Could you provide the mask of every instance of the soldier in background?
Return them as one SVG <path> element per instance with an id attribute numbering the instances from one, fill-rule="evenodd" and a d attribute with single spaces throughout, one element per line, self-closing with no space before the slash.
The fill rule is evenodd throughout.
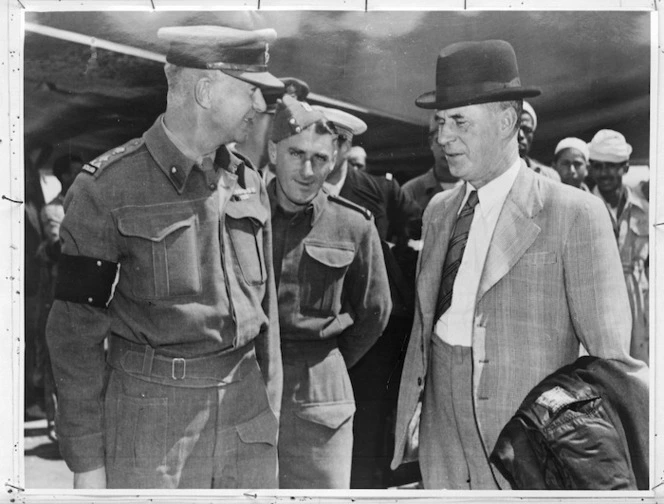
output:
<path id="1" fill-rule="evenodd" d="M 404 272 L 404 264 L 414 264 L 412 257 L 414 251 L 406 245 L 411 238 L 419 238 L 422 210 L 415 202 L 406 196 L 396 180 L 372 175 L 351 167 L 347 158 L 354 136 L 365 132 L 367 127 L 363 120 L 341 110 L 325 108 L 324 113 L 335 125 L 339 133 L 339 153 L 336 165 L 325 184 L 326 188 L 371 211 L 380 237 L 389 280 L 393 307 L 389 322 L 380 339 L 350 372 L 357 405 L 354 430 L 353 465 L 351 480 L 351 488 L 383 488 L 417 480 L 420 476 L 416 467 L 401 468 L 396 474 L 389 470 L 393 441 L 391 436 L 396 409 L 399 380 L 413 315 L 413 278 Z"/>
<path id="2" fill-rule="evenodd" d="M 458 179 L 450 173 L 448 164 L 442 146 L 437 142 L 438 124 L 434 113 L 430 117 L 428 132 L 428 141 L 434 160 L 434 165 L 425 173 L 406 182 L 402 188 L 405 195 L 413 200 L 424 210 L 434 195 L 442 191 L 451 189 L 455 187 L 460 183 Z"/>
<path id="3" fill-rule="evenodd" d="M 378 235 L 368 211 L 342 198 L 328 194 L 322 187 L 326 177 L 335 164 L 337 131 L 321 112 L 286 95 L 277 107 L 269 143 L 270 162 L 276 166 L 276 177 L 267 188 L 272 208 L 273 246 L 284 369 L 284 389 L 279 436 L 280 488 L 349 488 L 355 402 L 347 370 L 357 363 L 381 334 L 386 324 L 391 308 L 389 286 Z"/>
<path id="4" fill-rule="evenodd" d="M 274 178 L 274 167 L 270 162 L 268 154 L 268 140 L 275 113 L 277 100 L 285 94 L 289 95 L 303 102 L 309 93 L 309 87 L 305 81 L 291 77 L 284 77 L 280 79 L 284 85 L 284 89 L 277 89 L 271 88 L 263 90 L 266 106 L 265 111 L 257 113 L 253 121 L 253 127 L 244 140 L 235 144 L 233 150 L 249 159 L 253 165 L 257 167 L 266 185 Z"/>

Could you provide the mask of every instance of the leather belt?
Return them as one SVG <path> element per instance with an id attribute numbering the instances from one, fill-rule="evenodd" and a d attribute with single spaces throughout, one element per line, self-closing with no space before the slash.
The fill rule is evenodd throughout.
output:
<path id="1" fill-rule="evenodd" d="M 252 372 L 258 369 L 253 341 L 238 349 L 229 349 L 206 356 L 189 358 L 168 356 L 158 353 L 152 347 L 131 342 L 118 336 L 112 335 L 109 342 L 109 350 L 107 360 L 110 366 L 144 380 L 173 386 L 198 388 L 220 386 L 240 380 Z"/>

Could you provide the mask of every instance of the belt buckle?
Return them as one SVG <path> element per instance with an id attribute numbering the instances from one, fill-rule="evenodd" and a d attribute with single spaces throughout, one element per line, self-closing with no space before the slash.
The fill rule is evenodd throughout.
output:
<path id="1" fill-rule="evenodd" d="M 172 376 L 173 380 L 183 380 L 186 375 L 186 360 L 183 358 L 172 358 Z M 181 376 L 176 376 L 176 368 L 179 372 L 181 369 Z"/>

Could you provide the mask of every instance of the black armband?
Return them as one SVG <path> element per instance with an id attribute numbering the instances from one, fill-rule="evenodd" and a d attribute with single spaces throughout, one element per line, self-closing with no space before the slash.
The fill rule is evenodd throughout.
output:
<path id="1" fill-rule="evenodd" d="M 58 270 L 55 291 L 55 298 L 60 300 L 90 305 L 95 307 L 106 308 L 112 298 L 120 264 L 112 262 L 85 256 L 75 256 L 62 254 L 58 263 Z"/>

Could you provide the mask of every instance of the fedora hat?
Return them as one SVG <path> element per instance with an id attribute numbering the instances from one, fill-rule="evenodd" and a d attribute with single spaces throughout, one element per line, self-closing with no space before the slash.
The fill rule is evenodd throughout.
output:
<path id="1" fill-rule="evenodd" d="M 416 100 L 416 106 L 426 109 L 446 109 L 481 103 L 519 99 L 537 96 L 542 92 L 536 87 L 521 87 L 515 52 L 508 42 L 500 40 L 487 40 L 487 41 L 455 43 L 444 48 L 438 55 L 436 69 L 436 90 L 422 94 Z"/>

